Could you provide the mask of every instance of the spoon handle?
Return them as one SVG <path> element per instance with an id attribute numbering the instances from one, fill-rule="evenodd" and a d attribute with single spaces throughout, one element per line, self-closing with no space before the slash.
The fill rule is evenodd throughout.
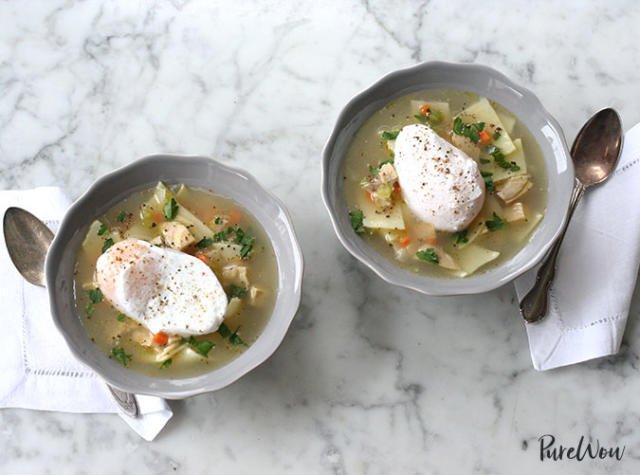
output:
<path id="1" fill-rule="evenodd" d="M 584 192 L 585 187 L 581 182 L 576 179 L 572 193 L 568 211 L 567 219 L 558 238 L 545 258 L 539 268 L 536 276 L 536 280 L 533 286 L 520 302 L 520 311 L 525 321 L 529 323 L 533 323 L 542 320 L 546 315 L 548 311 L 548 301 L 549 291 L 555 275 L 557 256 L 570 221 L 577 205 Z"/>
<path id="2" fill-rule="evenodd" d="M 135 394 L 122 391 L 108 384 L 107 386 L 114 399 L 115 399 L 122 411 L 127 415 L 133 418 L 137 418 L 139 415 L 139 409 L 137 401 Z"/>

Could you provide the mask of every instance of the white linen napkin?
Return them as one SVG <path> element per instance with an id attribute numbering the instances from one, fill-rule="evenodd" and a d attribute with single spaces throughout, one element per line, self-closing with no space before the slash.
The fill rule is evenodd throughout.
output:
<path id="1" fill-rule="evenodd" d="M 126 423 L 146 440 L 152 441 L 174 414 L 164 399 L 150 396 L 137 396 L 141 415 L 137 418 L 132 418 L 122 413 L 110 394 L 105 383 L 93 372 L 75 359 L 54 324 L 50 314 L 46 289 L 27 283 L 17 271 L 10 260 L 2 232 L 0 236 L 0 277 L 2 284 L 0 295 L 2 302 L 0 344 L 0 408 L 11 407 L 81 413 L 119 413 Z M 45 187 L 31 190 L 0 191 L 0 220 L 8 206 L 16 206 L 26 209 L 42 220 L 55 232 L 62 216 L 70 204 L 69 200 L 59 188 Z"/>
<path id="2" fill-rule="evenodd" d="M 620 346 L 636 281 L 640 258 L 640 123 L 624 134 L 624 146 L 617 169 L 608 181 L 586 191 L 574 214 L 558 256 L 556 275 L 551 289 L 549 314 L 540 322 L 526 325 L 532 361 L 536 370 L 546 370 L 617 353 Z M 519 300 L 527 293 L 535 281 L 537 267 L 515 280 L 516 292 Z"/>

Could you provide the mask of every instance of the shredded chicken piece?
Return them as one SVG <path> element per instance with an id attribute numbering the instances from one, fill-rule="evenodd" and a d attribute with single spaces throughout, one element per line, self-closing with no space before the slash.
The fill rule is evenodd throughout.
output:
<path id="1" fill-rule="evenodd" d="M 392 184 L 396 182 L 398 178 L 397 172 L 394 167 L 390 163 L 386 163 L 380 168 L 379 173 L 379 178 L 382 183 L 388 183 Z"/>
<path id="2" fill-rule="evenodd" d="M 361 182 L 361 186 L 365 191 L 369 193 L 369 199 L 379 208 L 384 208 L 390 206 L 392 203 L 391 195 L 393 191 L 393 184 L 399 179 L 396 171 L 392 164 L 386 163 L 378 169 L 377 175 Z"/>
<path id="3" fill-rule="evenodd" d="M 181 251 L 195 242 L 195 238 L 186 226 L 177 222 L 172 221 L 163 223 L 161 224 L 161 233 L 164 240 L 168 247 Z"/>
<path id="4" fill-rule="evenodd" d="M 250 304 L 255 306 L 259 304 L 263 295 L 264 295 L 264 290 L 255 286 L 251 286 L 249 290 L 249 296 Z"/>
<path id="5" fill-rule="evenodd" d="M 413 234 L 418 237 L 419 240 L 423 241 L 427 241 L 430 239 L 436 238 L 436 231 L 434 226 L 430 223 L 420 221 L 415 223 L 413 230 Z"/>
<path id="6" fill-rule="evenodd" d="M 395 252 L 395 256 L 397 260 L 406 261 L 410 256 L 410 251 L 408 247 L 404 247 L 400 244 L 400 240 L 407 234 L 402 231 L 389 231 L 384 234 L 384 237 L 387 242 L 392 245 Z"/>
<path id="7" fill-rule="evenodd" d="M 159 235 L 155 237 L 150 241 L 150 244 L 160 247 L 164 247 L 164 241 L 162 235 Z"/>
<path id="8" fill-rule="evenodd" d="M 143 346 L 153 346 L 153 334 L 145 327 L 139 324 L 123 332 L 121 336 L 124 339 L 129 339 Z"/>
<path id="9" fill-rule="evenodd" d="M 504 216 L 507 222 L 511 222 L 524 221 L 527 219 L 525 210 L 524 206 L 521 202 L 517 202 L 506 208 L 504 212 Z"/>
<path id="10" fill-rule="evenodd" d="M 452 256 L 439 247 L 435 247 L 434 250 L 438 258 L 438 265 L 446 269 L 453 270 L 460 270 L 459 266 Z"/>
<path id="11" fill-rule="evenodd" d="M 364 179 L 361 183 L 361 186 L 365 191 L 370 193 L 374 193 L 379 183 L 375 177 L 373 180 L 369 181 L 364 181 Z"/>
<path id="12" fill-rule="evenodd" d="M 226 284 L 232 284 L 241 286 L 245 288 L 249 288 L 249 282 L 247 270 L 246 266 L 239 265 L 235 264 L 231 264 L 222 268 L 222 278 Z"/>
<path id="13" fill-rule="evenodd" d="M 502 181 L 496 185 L 497 195 L 507 204 L 509 204 L 521 197 L 533 187 L 533 185 L 530 179 L 529 175 L 523 175 L 507 178 L 506 180 Z"/>

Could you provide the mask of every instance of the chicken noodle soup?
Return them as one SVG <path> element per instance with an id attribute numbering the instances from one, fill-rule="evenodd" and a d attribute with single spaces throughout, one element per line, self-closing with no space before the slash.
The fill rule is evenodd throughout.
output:
<path id="1" fill-rule="evenodd" d="M 108 356 L 127 368 L 157 377 L 180 378 L 198 375 L 223 366 L 248 348 L 262 332 L 273 310 L 277 291 L 278 276 L 276 259 L 268 237 L 258 222 L 245 210 L 227 197 L 181 185 L 170 188 L 159 182 L 156 188 L 137 193 L 115 206 L 90 225 L 77 256 L 74 284 L 77 310 L 92 341 Z"/>
<path id="2" fill-rule="evenodd" d="M 353 229 L 377 251 L 404 269 L 427 276 L 446 278 L 466 277 L 502 264 L 524 247 L 545 213 L 547 181 L 543 156 L 533 136 L 515 116 L 497 103 L 469 92 L 439 89 L 410 94 L 392 102 L 373 114 L 355 135 L 346 155 L 344 174 L 344 192 Z"/>

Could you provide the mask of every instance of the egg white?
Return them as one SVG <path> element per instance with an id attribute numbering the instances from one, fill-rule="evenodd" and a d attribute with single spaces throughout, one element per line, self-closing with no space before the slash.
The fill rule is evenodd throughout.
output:
<path id="1" fill-rule="evenodd" d="M 427 126 L 419 124 L 404 126 L 396 139 L 394 165 L 396 169 L 403 197 L 409 208 L 418 219 L 433 224 L 437 230 L 452 232 L 464 230 L 479 213 L 485 200 L 485 185 L 477 163 L 465 153 L 452 145 Z"/>
<path id="2" fill-rule="evenodd" d="M 197 258 L 188 254 L 168 248 L 160 248 L 141 240 L 128 239 L 115 244 L 99 257 L 96 266 L 96 278 L 103 295 L 116 309 L 145 326 L 153 333 L 162 332 L 184 336 L 206 334 L 217 330 L 223 320 L 227 305 L 227 297 L 217 277 L 207 265 Z"/>

